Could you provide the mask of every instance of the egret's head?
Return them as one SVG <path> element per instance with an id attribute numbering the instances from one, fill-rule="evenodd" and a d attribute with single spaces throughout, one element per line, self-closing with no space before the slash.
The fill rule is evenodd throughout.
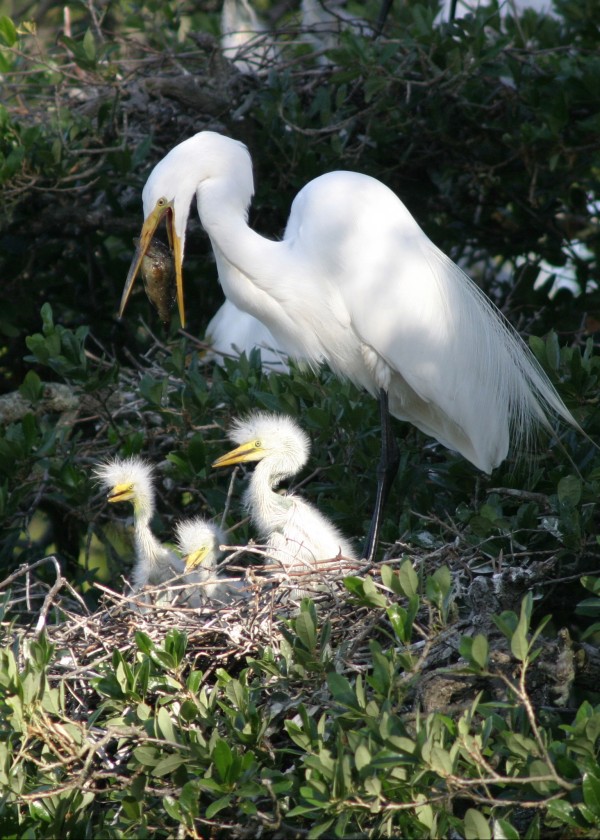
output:
<path id="1" fill-rule="evenodd" d="M 182 326 L 185 326 L 182 268 L 187 223 L 193 198 L 196 193 L 200 194 L 202 184 L 215 179 L 227 179 L 239 195 L 243 213 L 247 207 L 253 194 L 252 170 L 248 152 L 243 144 L 214 132 L 203 131 L 175 146 L 153 169 L 144 187 L 142 195 L 144 220 L 137 247 L 126 280 L 119 311 L 120 318 L 123 314 L 145 254 L 160 223 L 165 220 L 170 247 L 173 253 L 178 307 Z"/>
<path id="2" fill-rule="evenodd" d="M 126 459 L 112 459 L 96 467 L 94 471 L 97 479 L 108 492 L 107 499 L 110 503 L 129 501 L 133 504 L 135 509 L 151 509 L 154 494 L 153 489 L 152 466 L 139 457 L 131 457 Z"/>
<path id="3" fill-rule="evenodd" d="M 282 475 L 293 475 L 301 469 L 307 461 L 310 449 L 310 441 L 308 436 L 290 416 L 261 412 L 254 412 L 246 417 L 235 421 L 229 433 L 229 438 L 240 446 L 212 462 L 214 467 L 222 467 L 242 463 L 254 462 L 268 459 L 278 466 L 277 472 Z"/>
<path id="4" fill-rule="evenodd" d="M 220 553 L 220 546 L 224 540 L 223 534 L 218 526 L 200 517 L 179 522 L 176 526 L 176 534 L 177 544 L 186 564 L 186 572 L 201 566 L 206 569 L 215 567 L 217 559 Z"/>

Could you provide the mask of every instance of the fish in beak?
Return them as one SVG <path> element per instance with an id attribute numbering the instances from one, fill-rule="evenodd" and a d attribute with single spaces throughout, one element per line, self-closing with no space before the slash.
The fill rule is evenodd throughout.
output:
<path id="1" fill-rule="evenodd" d="M 183 292 L 182 267 L 182 249 L 181 240 L 175 230 L 174 202 L 161 197 L 144 221 L 135 252 L 130 266 L 122 296 L 119 311 L 119 318 L 122 317 L 131 293 L 134 282 L 142 266 L 143 261 L 151 246 L 153 237 L 161 221 L 165 219 L 170 247 L 173 253 L 173 259 L 175 267 L 175 277 L 177 301 L 180 318 L 181 326 L 185 327 L 185 314 Z"/>

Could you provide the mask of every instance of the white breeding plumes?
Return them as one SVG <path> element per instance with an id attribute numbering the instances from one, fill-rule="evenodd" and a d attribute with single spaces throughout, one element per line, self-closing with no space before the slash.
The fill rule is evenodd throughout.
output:
<path id="1" fill-rule="evenodd" d="M 177 546 L 183 557 L 185 564 L 186 571 L 193 574 L 202 599 L 206 600 L 226 602 L 241 594 L 242 588 L 237 581 L 228 580 L 219 575 L 217 565 L 222 553 L 220 546 L 225 542 L 224 534 L 216 524 L 200 517 L 196 517 L 192 519 L 182 521 L 176 524 L 176 532 Z"/>
<path id="2" fill-rule="evenodd" d="M 112 503 L 129 501 L 133 506 L 134 516 L 134 539 L 136 562 L 133 572 L 133 585 L 136 592 L 146 585 L 159 585 L 185 572 L 185 564 L 177 554 L 165 546 L 156 538 L 151 529 L 151 522 L 155 509 L 155 497 L 152 466 L 141 458 L 135 456 L 124 459 L 113 459 L 96 467 L 95 472 L 98 479 L 108 492 L 108 501 Z"/>
<path id="3" fill-rule="evenodd" d="M 295 493 L 280 494 L 274 490 L 286 479 L 295 476 L 306 463 L 310 449 L 309 437 L 291 417 L 256 411 L 245 418 L 236 420 L 229 434 L 230 439 L 241 445 L 214 462 L 213 467 L 223 467 L 241 463 L 257 462 L 244 497 L 245 505 L 258 532 L 268 549 L 268 557 L 280 564 L 283 570 L 298 583 L 309 574 L 323 579 L 324 561 L 340 557 L 355 561 L 356 555 L 351 544 L 319 510 Z"/>
<path id="4" fill-rule="evenodd" d="M 278 348 L 315 366 L 325 363 L 382 401 L 383 446 L 376 507 L 363 555 L 371 560 L 377 541 L 382 505 L 398 465 L 397 447 L 390 429 L 388 410 L 459 453 L 487 473 L 506 458 L 511 441 L 518 447 L 540 426 L 550 429 L 549 416 L 557 416 L 579 428 L 527 346 L 478 287 L 426 236 L 399 198 L 377 179 L 354 172 L 336 171 L 318 177 L 306 185 L 295 198 L 283 239 L 277 242 L 255 233 L 246 222 L 254 188 L 250 155 L 244 144 L 207 130 L 177 145 L 154 168 L 143 190 L 144 224 L 119 307 L 122 315 L 144 254 L 161 219 L 166 218 L 174 254 L 179 311 L 184 323 L 182 264 L 190 205 L 195 195 L 201 223 L 210 237 L 224 294 L 234 305 L 261 321 L 271 332 Z"/>

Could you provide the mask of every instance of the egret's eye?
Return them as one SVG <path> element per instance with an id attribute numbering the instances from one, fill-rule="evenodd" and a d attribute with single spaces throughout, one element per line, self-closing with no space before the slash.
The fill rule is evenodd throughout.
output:
<path id="1" fill-rule="evenodd" d="M 164 197 L 160 197 L 157 202 L 157 206 L 161 207 L 167 204 L 167 199 Z"/>
<path id="2" fill-rule="evenodd" d="M 257 449 L 261 449 L 262 447 L 261 442 L 260 440 L 256 440 L 254 443 L 254 447 Z"/>

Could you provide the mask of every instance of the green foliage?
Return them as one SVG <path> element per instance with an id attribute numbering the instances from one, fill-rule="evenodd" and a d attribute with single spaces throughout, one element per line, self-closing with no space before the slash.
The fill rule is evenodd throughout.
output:
<path id="1" fill-rule="evenodd" d="M 532 809 L 529 830 L 534 832 L 533 811 L 540 815 L 544 829 L 595 833 L 600 826 L 600 778 L 597 755 L 600 732 L 600 708 L 584 702 L 569 723 L 540 730 L 524 688 L 526 672 L 533 662 L 533 647 L 520 658 L 514 682 L 507 680 L 507 700 L 500 705 L 477 700 L 456 718 L 437 712 L 415 716 L 402 710 L 408 688 L 404 663 L 374 645 L 366 680 L 361 672 L 340 670 L 337 651 L 330 647 L 327 622 L 322 625 L 313 604 L 308 602 L 291 622 L 280 654 L 266 648 L 234 677 L 221 668 L 214 683 L 190 664 L 186 634 L 173 628 L 160 646 L 140 631 L 128 656 L 116 649 L 111 660 L 96 664 L 90 686 L 95 695 L 89 720 L 74 717 L 63 680 L 54 685 L 54 663 L 65 655 L 44 638 L 5 645 L 0 651 L 0 719 L 5 735 L 0 750 L 1 817 L 4 835 L 42 831 L 55 836 L 90 836 L 86 826 L 94 826 L 94 836 L 145 836 L 151 825 L 154 836 L 170 836 L 177 830 L 193 836 L 212 823 L 274 829 L 284 823 L 311 836 L 446 836 L 454 830 L 466 837 L 521 836 L 513 821 L 520 807 Z M 482 674 L 487 660 L 481 639 L 462 641 L 471 667 Z M 520 649 L 521 621 L 507 637 L 511 647 Z M 322 697 L 319 708 L 310 700 L 316 690 Z M 457 807 L 460 800 L 473 803 L 467 810 Z M 529 614 L 529 603 L 523 602 L 521 616 Z M 420 597 L 427 603 L 426 584 Z"/>

